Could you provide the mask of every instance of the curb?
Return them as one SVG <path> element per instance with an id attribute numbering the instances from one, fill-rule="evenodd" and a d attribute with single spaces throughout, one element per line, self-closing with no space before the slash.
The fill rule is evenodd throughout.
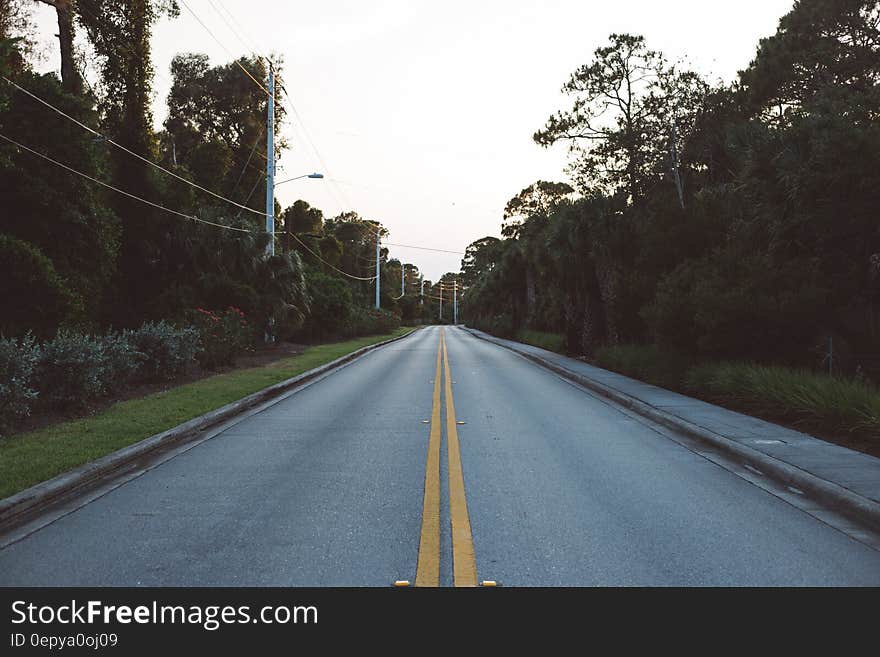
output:
<path id="1" fill-rule="evenodd" d="M 330 372 L 381 347 L 413 335 L 421 329 L 417 328 L 405 335 L 361 348 L 325 364 L 263 389 L 162 432 L 149 437 L 0 500 L 0 535 L 27 520 L 29 516 L 40 512 L 59 501 L 125 469 L 145 457 L 176 444 L 180 444 L 206 430 L 293 389 L 317 377 Z"/>
<path id="2" fill-rule="evenodd" d="M 782 485 L 799 489 L 816 502 L 876 531 L 880 531 L 880 504 L 862 496 L 836 483 L 824 479 L 790 464 L 701 427 L 622 392 L 535 355 L 518 349 L 494 337 L 466 327 L 461 327 L 474 336 L 507 349 L 566 379 L 585 387 L 636 413 L 668 428 L 686 435 L 756 468 Z"/>

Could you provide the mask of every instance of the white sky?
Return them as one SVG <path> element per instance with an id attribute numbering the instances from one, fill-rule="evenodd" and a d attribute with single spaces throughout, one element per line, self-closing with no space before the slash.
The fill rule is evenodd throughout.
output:
<path id="1" fill-rule="evenodd" d="M 627 0 L 609 3 L 580 0 L 326 0 L 306 2 L 271 0 L 212 0 L 233 14 L 238 32 L 265 52 L 284 57 L 284 78 L 304 124 L 291 114 L 283 132 L 292 146 L 280 161 L 279 180 L 313 171 L 327 173 L 306 138 L 308 134 L 329 169 L 329 180 L 300 180 L 278 187 L 277 196 L 283 207 L 301 197 L 330 216 L 351 208 L 365 218 L 379 220 L 392 231 L 389 242 L 463 251 L 469 243 L 486 235 L 499 235 L 502 209 L 509 199 L 537 179 L 564 180 L 565 146 L 544 150 L 530 140 L 550 114 L 571 104 L 558 90 L 576 67 L 589 61 L 592 53 L 613 31 L 645 35 L 649 45 L 673 59 L 684 57 L 698 70 L 715 79 L 729 81 L 753 59 L 758 40 L 775 32 L 778 19 L 792 7 L 793 0 Z M 155 27 L 152 44 L 156 76 L 155 118 L 161 124 L 172 56 L 183 51 L 207 53 L 215 64 L 232 59 L 182 5 L 179 19 L 162 21 Z M 390 255 L 418 265 L 426 277 L 435 280 L 444 272 L 459 270 L 460 256 L 392 247 Z M 249 51 L 226 24 L 208 0 L 185 0 L 235 58 Z M 41 69 L 56 70 L 54 10 L 39 8 L 41 37 L 49 55 Z"/>

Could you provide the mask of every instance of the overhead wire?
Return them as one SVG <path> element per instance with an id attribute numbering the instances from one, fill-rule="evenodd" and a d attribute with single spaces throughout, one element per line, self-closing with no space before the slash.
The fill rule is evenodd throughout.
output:
<path id="1" fill-rule="evenodd" d="M 255 78 L 241 63 L 223 43 L 192 9 L 185 0 L 179 0 L 197 21 L 214 40 L 227 54 L 233 61 L 267 96 L 271 95 L 264 85 Z"/>
<path id="2" fill-rule="evenodd" d="M 92 134 L 130 155 L 192 187 L 200 190 L 216 198 L 259 215 L 265 215 L 265 213 L 238 203 L 181 176 L 173 172 L 145 157 L 131 150 L 73 117 L 26 89 L 22 87 L 4 75 L 0 74 L 2 79 L 30 97 Z"/>
<path id="3" fill-rule="evenodd" d="M 223 8 L 229 16 L 228 20 L 218 7 L 218 5 L 222 6 L 221 0 L 217 0 L 217 4 L 215 4 L 214 0 L 208 0 L 209 3 L 233 34 L 245 47 L 245 49 L 252 51 L 256 56 L 268 62 L 269 60 L 265 57 L 255 48 L 254 48 L 252 43 L 247 42 L 234 25 L 235 19 L 224 5 Z"/>
<path id="4" fill-rule="evenodd" d="M 332 269 L 345 276 L 354 280 L 367 281 L 373 281 L 377 278 L 375 275 L 371 277 L 361 277 L 350 274 L 338 268 L 325 260 L 319 255 L 317 254 L 300 239 L 295 233 L 292 232 L 287 234 L 291 235 L 299 244 L 318 260 L 328 266 Z"/>
<path id="5" fill-rule="evenodd" d="M 160 204 L 148 200 L 109 184 L 73 168 L 10 138 L 0 133 L 0 138 L 18 147 L 88 180 L 145 204 L 169 213 L 175 215 L 198 222 L 234 231 L 249 233 L 254 231 L 247 229 L 214 222 L 168 208 Z"/>

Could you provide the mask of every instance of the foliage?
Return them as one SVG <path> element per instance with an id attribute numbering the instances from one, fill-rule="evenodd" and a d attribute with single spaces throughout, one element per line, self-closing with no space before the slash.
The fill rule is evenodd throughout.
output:
<path id="1" fill-rule="evenodd" d="M 196 358 L 202 367 L 213 369 L 223 366 L 233 365 L 237 356 L 253 344 L 253 334 L 244 312 L 233 306 L 222 312 L 214 312 L 199 308 L 189 314 L 190 322 L 199 332 L 201 348 Z"/>
<path id="2" fill-rule="evenodd" d="M 866 372 L 880 342 L 880 119 L 880 5 L 874 0 L 801 0 L 782 19 L 777 33 L 761 42 L 755 60 L 732 86 L 713 86 L 649 48 L 642 36 L 615 35 L 573 74 L 563 90 L 575 97 L 572 107 L 553 115 L 534 139 L 545 147 L 562 141 L 570 144 L 569 174 L 580 196 L 574 199 L 564 188 L 541 180 L 511 199 L 503 215 L 502 240 L 486 237 L 469 245 L 462 263 L 463 317 L 469 324 L 509 336 L 525 329 L 564 334 L 566 350 L 599 358 L 648 375 L 670 371 L 674 383 L 684 370 L 663 360 L 684 353 L 684 359 L 736 359 L 814 368 L 822 365 L 833 336 L 838 371 Z"/>
<path id="3" fill-rule="evenodd" d="M 38 395 L 34 385 L 34 374 L 40 355 L 40 351 L 32 335 L 28 334 L 21 338 L 0 338 L 0 431 L 7 429 L 17 420 L 30 414 L 32 406 Z"/>
<path id="4" fill-rule="evenodd" d="M 412 329 L 400 329 L 394 333 L 344 342 L 310 347 L 302 354 L 259 367 L 223 373 L 139 398 L 123 401 L 88 417 L 59 423 L 31 432 L 12 436 L 0 441 L 0 499 L 66 471 L 178 425 L 250 394 L 319 366 L 368 345 L 405 334 Z"/>
<path id="5" fill-rule="evenodd" d="M 310 312 L 302 329 L 294 334 L 308 340 L 318 340 L 340 334 L 348 322 L 353 311 L 351 288 L 339 277 L 316 272 L 308 276 L 307 282 L 308 288 Z"/>
<path id="6" fill-rule="evenodd" d="M 349 317 L 343 326 L 343 336 L 352 337 L 392 332 L 400 327 L 400 317 L 384 309 L 366 308 L 359 306 L 354 306 L 351 310 Z"/>
<path id="7" fill-rule="evenodd" d="M 845 429 L 851 432 L 863 432 L 880 439 L 880 389 L 865 382 L 795 369 L 739 363 L 716 363 L 698 366 L 688 373 L 686 383 L 689 390 L 700 395 L 726 400 L 759 414 L 781 415 L 793 421 Z"/>
<path id="8" fill-rule="evenodd" d="M 528 344 L 544 349 L 561 353 L 565 353 L 565 337 L 559 334 L 524 329 L 516 332 L 516 340 Z"/>
<path id="9" fill-rule="evenodd" d="M 693 364 L 693 359 L 685 353 L 661 348 L 654 345 L 644 345 L 625 344 L 603 347 L 597 350 L 595 356 L 596 363 L 602 367 L 667 388 L 681 389 L 689 369 Z"/>
<path id="10" fill-rule="evenodd" d="M 32 330 L 39 338 L 52 335 L 61 323 L 77 314 L 80 303 L 79 298 L 70 291 L 56 271 L 51 261 L 34 246 L 20 240 L 0 234 L 0 270 L 3 274 L 0 278 L 0 296 L 3 300 L 4 309 L 0 317 L 0 333 L 7 335 L 23 335 Z"/>
<path id="11" fill-rule="evenodd" d="M 193 365 L 200 350 L 199 331 L 192 327 L 177 327 L 164 320 L 156 322 L 148 322 L 134 330 L 126 331 L 125 336 L 134 348 L 146 357 L 135 372 L 135 381 L 169 381 L 184 373 Z"/>
<path id="12" fill-rule="evenodd" d="M 107 391 L 110 380 L 110 369 L 103 342 L 99 337 L 74 332 L 67 330 L 60 330 L 56 336 L 42 345 L 36 375 L 37 388 L 40 392 L 40 401 L 52 407 L 61 408 L 70 408 L 81 407 L 89 401 L 100 397 Z"/>

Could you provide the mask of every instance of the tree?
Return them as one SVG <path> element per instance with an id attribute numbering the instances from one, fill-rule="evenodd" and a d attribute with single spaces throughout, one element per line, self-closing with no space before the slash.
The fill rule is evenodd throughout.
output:
<path id="1" fill-rule="evenodd" d="M 58 26 L 58 35 L 60 52 L 62 85 L 65 91 L 72 94 L 79 94 L 82 90 L 82 80 L 75 63 L 74 41 L 75 37 L 74 18 L 74 5 L 73 0 L 37 0 L 38 2 L 55 7 Z"/>
<path id="2" fill-rule="evenodd" d="M 540 216 L 546 217 L 559 205 L 574 193 L 574 189 L 566 183 L 556 183 L 544 181 L 538 181 L 523 190 L 508 202 L 503 213 L 502 236 L 516 238 L 523 221 Z"/>
<path id="3" fill-rule="evenodd" d="M 611 34 L 608 45 L 596 49 L 592 62 L 577 69 L 563 87 L 562 92 L 576 96 L 572 108 L 552 115 L 543 129 L 535 133 L 534 140 L 546 148 L 560 141 L 568 141 L 570 153 L 575 158 L 568 170 L 582 192 L 594 188 L 604 193 L 622 193 L 633 203 L 639 200 L 648 188 L 650 179 L 669 173 L 669 151 L 674 125 L 685 131 L 699 110 L 708 87 L 694 73 L 677 71 L 661 54 L 648 48 L 643 37 L 624 34 Z"/>

